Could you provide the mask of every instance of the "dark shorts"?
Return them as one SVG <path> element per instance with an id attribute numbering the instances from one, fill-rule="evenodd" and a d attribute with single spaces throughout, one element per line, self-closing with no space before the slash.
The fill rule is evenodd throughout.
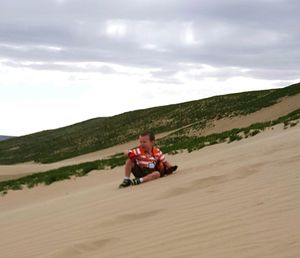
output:
<path id="1" fill-rule="evenodd" d="M 136 178 L 140 178 L 150 174 L 151 173 L 157 170 L 155 169 L 151 169 L 143 168 L 139 167 L 135 162 L 135 164 L 131 171 Z"/>

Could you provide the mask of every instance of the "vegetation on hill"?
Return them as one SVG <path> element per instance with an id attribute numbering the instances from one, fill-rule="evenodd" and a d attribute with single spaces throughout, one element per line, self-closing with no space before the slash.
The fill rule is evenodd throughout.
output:
<path id="1" fill-rule="evenodd" d="M 271 121 L 260 123 L 256 123 L 244 128 L 237 128 L 217 134 L 212 134 L 207 136 L 197 137 L 180 136 L 164 138 L 158 141 L 159 146 L 163 152 L 171 154 L 176 154 L 180 151 L 185 150 L 189 152 L 201 149 L 201 148 L 212 145 L 225 142 L 229 143 L 253 136 L 268 128 L 278 124 L 284 124 L 284 128 L 296 126 L 300 118 L 300 108 L 287 115 Z M 37 173 L 17 179 L 0 182 L 0 194 L 5 195 L 8 190 L 18 190 L 26 186 L 30 188 L 41 183 L 48 185 L 54 182 L 71 178 L 71 176 L 82 176 L 86 175 L 93 170 L 110 169 L 124 164 L 127 157 L 120 153 L 118 153 L 106 159 L 89 162 L 60 168 L 43 172 Z"/>
<path id="2" fill-rule="evenodd" d="M 21 190 L 25 186 L 31 188 L 39 184 L 43 184 L 48 185 L 54 182 L 69 179 L 73 176 L 76 177 L 84 176 L 93 170 L 111 169 L 117 166 L 123 165 L 126 159 L 124 155 L 117 154 L 107 159 L 99 160 L 68 166 L 63 167 L 56 169 L 48 170 L 50 171 L 36 173 L 19 178 L 0 182 L 0 194 L 5 195 L 8 190 Z"/>
<path id="3" fill-rule="evenodd" d="M 280 117 L 275 120 L 258 123 L 255 123 L 247 127 L 241 128 L 237 128 L 219 133 L 216 133 L 205 136 L 193 136 L 177 135 L 175 136 L 171 135 L 158 141 L 159 146 L 163 152 L 171 154 L 176 154 L 180 150 L 185 149 L 189 151 L 189 152 L 203 148 L 203 147 L 219 143 L 236 141 L 253 136 L 268 128 L 278 124 L 283 123 L 285 128 L 289 126 L 295 126 L 300 118 L 300 109 L 298 109 L 285 116 Z"/>
<path id="4" fill-rule="evenodd" d="M 13 138 L 0 143 L 0 164 L 12 164 L 30 161 L 42 163 L 49 163 L 99 150 L 132 140 L 137 138 L 140 132 L 146 129 L 151 130 L 155 133 L 165 132 L 193 124 L 194 127 L 205 127 L 207 123 L 213 119 L 219 119 L 223 117 L 229 117 L 251 113 L 276 103 L 280 98 L 300 93 L 300 83 L 285 88 L 259 91 L 247 92 L 214 97 L 183 103 L 164 106 L 133 111 L 110 117 L 100 118 L 93 119 L 59 129 L 45 131 L 25 136 Z"/>

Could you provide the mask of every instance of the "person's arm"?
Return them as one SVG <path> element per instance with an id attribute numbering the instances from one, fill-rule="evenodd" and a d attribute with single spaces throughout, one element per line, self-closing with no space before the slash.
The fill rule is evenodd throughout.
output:
<path id="1" fill-rule="evenodd" d="M 171 163 L 166 160 L 164 161 L 166 162 L 163 162 L 166 167 L 168 168 L 172 167 Z"/>
<path id="2" fill-rule="evenodd" d="M 135 149 L 131 149 L 126 151 L 124 151 L 124 155 L 128 156 L 129 159 L 133 161 L 136 160 L 137 156 L 138 158 L 138 152 L 136 147 Z"/>
<path id="3" fill-rule="evenodd" d="M 160 151 L 159 156 L 159 161 L 163 163 L 165 168 L 164 171 L 163 175 L 164 174 L 170 174 L 177 170 L 178 166 L 177 165 L 173 166 L 172 165 L 169 161 L 167 161 L 164 154 Z"/>
<path id="4" fill-rule="evenodd" d="M 159 161 L 163 163 L 164 164 L 166 168 L 168 168 L 172 167 L 171 163 L 167 161 L 165 156 L 159 149 Z"/>

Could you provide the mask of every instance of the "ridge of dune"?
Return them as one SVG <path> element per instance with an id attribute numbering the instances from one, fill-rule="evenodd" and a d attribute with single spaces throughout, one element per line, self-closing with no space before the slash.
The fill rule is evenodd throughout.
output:
<path id="1" fill-rule="evenodd" d="M 184 153 L 167 157 L 170 161 L 179 165 L 179 173 L 137 186 L 119 190 L 117 186 L 123 176 L 123 167 L 118 167 L 110 171 L 95 171 L 82 178 L 57 182 L 49 186 L 40 186 L 20 191 L 12 191 L 0 200 L 0 254 L 4 257 L 54 257 L 58 258 L 77 257 L 201 257 L 243 258 L 262 257 L 266 258 L 299 257 L 300 249 L 300 226 L 299 222 L 300 212 L 300 124 L 284 130 L 282 125 L 278 125 L 255 136 L 238 142 L 218 144 L 190 153 Z"/>
<path id="2" fill-rule="evenodd" d="M 204 135 L 204 136 L 215 133 L 219 133 L 236 128 L 241 128 L 249 126 L 252 124 L 257 123 L 269 121 L 277 119 L 279 117 L 284 116 L 291 112 L 300 108 L 300 93 L 292 96 L 282 98 L 275 104 L 271 106 L 263 108 L 259 111 L 242 116 L 237 116 L 229 118 L 227 117 L 217 120 L 212 121 L 207 127 L 202 130 L 189 132 L 194 135 Z"/>
<path id="3" fill-rule="evenodd" d="M 286 115 L 295 110 L 300 108 L 300 94 L 296 94 L 282 99 L 277 103 L 269 107 L 264 108 L 256 112 L 243 116 L 239 116 L 231 118 L 225 118 L 213 121 L 204 130 L 192 131 L 191 134 L 202 135 L 208 135 L 214 133 L 218 133 L 235 128 L 239 128 L 248 126 L 254 123 L 267 121 L 277 119 L 278 117 Z M 41 172 L 65 166 L 72 165 L 104 158 L 130 148 L 136 145 L 136 141 L 131 141 L 126 143 L 118 145 L 105 149 L 93 152 L 57 162 L 48 164 L 41 164 L 30 162 L 12 165 L 0 165 L 0 181 L 3 181 L 16 178 L 38 172 Z M 162 138 L 178 130 L 173 130 L 173 131 L 162 133 L 157 135 L 156 139 Z"/>
<path id="4" fill-rule="evenodd" d="M 3 181 L 17 178 L 38 172 L 43 172 L 49 170 L 71 165 L 77 164 L 85 162 L 92 161 L 107 157 L 123 151 L 127 149 L 131 148 L 137 144 L 136 140 L 125 143 L 117 145 L 112 147 L 82 155 L 72 158 L 52 163 L 46 164 L 41 164 L 33 162 L 29 162 L 11 165 L 0 165 L 0 181 Z M 156 139 L 162 138 L 174 131 L 169 131 L 171 132 L 161 133 L 156 135 Z"/>

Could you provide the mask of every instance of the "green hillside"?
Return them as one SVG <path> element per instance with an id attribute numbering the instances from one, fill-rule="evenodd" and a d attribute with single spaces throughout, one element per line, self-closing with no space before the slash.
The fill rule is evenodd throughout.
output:
<path id="1" fill-rule="evenodd" d="M 190 137 L 186 136 L 175 136 L 162 138 L 158 142 L 161 149 L 164 153 L 172 154 L 176 154 L 185 150 L 191 152 L 212 145 L 225 142 L 229 143 L 257 135 L 267 128 L 272 128 L 277 125 L 282 124 L 284 125 L 284 129 L 295 126 L 299 123 L 300 115 L 300 109 L 296 109 L 288 114 L 277 119 L 260 123 L 255 123 L 243 128 L 236 128 L 220 133 L 216 133 L 205 136 L 196 137 L 194 136 Z M 0 193 L 2 197 L 10 190 L 20 190 L 24 187 L 32 188 L 37 185 L 42 184 L 48 185 L 58 181 L 84 176 L 92 171 L 96 170 L 111 169 L 117 166 L 123 166 L 128 156 L 118 153 L 107 158 L 73 165 L 58 168 L 42 172 L 35 173 L 15 179 L 0 182 Z"/>
<path id="2" fill-rule="evenodd" d="M 126 142 L 137 138 L 140 132 L 144 130 L 152 130 L 156 133 L 164 132 L 176 129 L 193 124 L 193 127 L 205 127 L 206 123 L 213 119 L 218 119 L 225 117 L 248 114 L 274 104 L 282 97 L 300 93 L 300 82 L 285 88 L 259 91 L 247 92 L 213 97 L 205 99 L 170 105 L 128 112 L 116 116 L 101 118 L 96 118 L 66 127 L 53 130 L 44 131 L 26 136 L 18 137 L 9 139 L 0 143 L 0 164 L 11 164 L 29 161 L 48 163 L 61 160 L 72 157 L 113 146 L 117 144 Z"/>

